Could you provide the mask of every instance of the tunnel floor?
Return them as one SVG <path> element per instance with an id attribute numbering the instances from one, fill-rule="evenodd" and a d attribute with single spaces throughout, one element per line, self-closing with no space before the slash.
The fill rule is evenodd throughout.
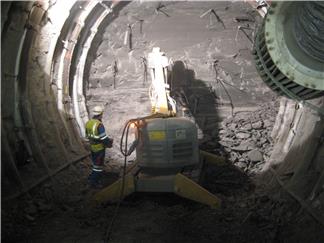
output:
<path id="1" fill-rule="evenodd" d="M 322 229 L 307 216 L 303 215 L 302 207 L 289 203 L 288 199 L 283 196 L 271 196 L 260 182 L 254 176 L 250 176 L 229 162 L 226 166 L 211 166 L 207 168 L 204 185 L 209 190 L 222 199 L 222 207 L 218 209 L 211 209 L 207 206 L 196 203 L 176 196 L 172 194 L 151 194 L 137 193 L 125 198 L 121 204 L 110 235 L 110 242 L 246 242 L 318 242 L 322 237 Z M 91 168 L 89 162 L 81 162 L 68 168 L 50 181 L 33 192 L 33 199 L 27 197 L 12 205 L 10 211 L 2 211 L 2 224 L 4 225 L 2 238 L 3 242 L 104 242 L 105 236 L 116 210 L 116 204 L 104 204 L 97 207 L 90 203 L 95 191 L 87 186 L 86 180 Z M 119 177 L 117 173 L 106 172 L 105 183 L 109 184 Z"/>
<path id="2" fill-rule="evenodd" d="M 257 111 L 240 114 L 224 121 L 219 134 L 220 140 L 233 143 L 233 147 L 224 147 L 211 141 L 201 142 L 200 148 L 223 156 L 228 155 L 228 159 L 225 165 L 208 165 L 204 179 L 203 186 L 222 200 L 222 207 L 218 209 L 212 209 L 207 206 L 170 194 L 135 193 L 124 199 L 121 204 L 114 222 L 109 242 L 244 242 L 320 242 L 323 237 L 322 230 L 309 216 L 305 215 L 301 207 L 293 203 L 285 195 L 271 193 L 258 177 L 264 161 L 252 161 L 247 151 L 237 151 L 237 143 L 242 143 L 242 138 L 233 137 L 230 141 L 228 139 L 234 125 L 250 123 L 258 113 L 270 117 L 275 115 L 277 111 L 275 105 L 261 105 Z M 10 206 L 2 204 L 4 208 L 10 208 L 10 210 L 2 210 L 3 236 L 3 242 L 104 242 L 107 231 L 116 211 L 116 204 L 105 204 L 94 206 L 91 201 L 97 191 L 87 186 L 87 178 L 91 169 L 91 162 L 86 160 L 69 167 L 45 184 L 31 192 L 32 197 L 24 197 Z M 119 177 L 120 163 L 107 160 L 106 172 L 103 177 L 103 184 L 109 185 Z M 263 133 L 265 138 L 270 139 L 271 124 L 269 127 L 253 128 L 244 132 L 254 137 L 256 131 Z M 231 155 L 234 151 L 242 157 L 247 155 L 243 163 L 236 155 Z M 259 145 L 258 151 L 266 153 Z M 271 149 L 271 142 L 267 146 Z M 249 152 L 251 148 L 245 147 Z M 233 152 L 228 150 L 235 148 Z"/>

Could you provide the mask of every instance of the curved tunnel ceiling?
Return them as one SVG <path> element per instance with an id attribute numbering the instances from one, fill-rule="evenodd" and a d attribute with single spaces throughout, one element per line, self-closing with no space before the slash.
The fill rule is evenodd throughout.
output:
<path id="1" fill-rule="evenodd" d="M 3 191 L 9 199 L 27 191 L 72 163 L 86 158 L 88 154 L 83 145 L 81 137 L 84 133 L 83 126 L 88 117 L 83 81 L 89 73 L 89 54 L 94 47 L 92 43 L 101 36 L 96 34 L 101 31 L 112 21 L 117 18 L 119 13 L 129 2 L 67 1 L 56 1 L 55 3 L 47 2 L 2 2 L 2 152 L 3 188 L 11 188 Z M 265 177 L 273 172 L 281 181 L 280 176 L 289 172 L 293 175 L 284 181 L 285 189 L 310 204 L 319 200 L 321 207 L 310 209 L 312 215 L 317 210 L 323 212 L 324 159 L 323 158 L 323 118 L 311 109 L 303 106 L 296 106 L 295 102 L 282 99 L 274 130 L 272 134 L 276 142 L 273 153 L 264 170 Z M 27 158 L 32 161 L 37 169 L 25 172 L 17 169 L 18 160 Z M 321 97 L 311 102 L 314 106 L 323 107 L 324 99 Z M 306 175 L 310 176 L 315 174 L 311 181 L 303 179 Z M 317 215 L 319 221 L 324 220 Z"/>

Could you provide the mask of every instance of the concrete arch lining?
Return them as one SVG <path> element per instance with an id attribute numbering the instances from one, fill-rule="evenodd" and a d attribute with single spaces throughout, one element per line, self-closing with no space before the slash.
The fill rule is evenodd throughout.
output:
<path id="1" fill-rule="evenodd" d="M 22 29 L 24 39 L 15 46 L 15 42 L 3 40 L 9 46 L 5 50 L 6 56 L 17 58 L 8 60 L 15 60 L 16 65 L 11 65 L 7 67 L 3 66 L 3 75 L 12 67 L 17 67 L 20 62 L 19 74 L 17 79 L 13 82 L 3 82 L 2 88 L 11 98 L 16 96 L 16 102 L 12 102 L 11 99 L 2 96 L 2 107 L 15 107 L 15 110 L 8 113 L 8 117 L 16 117 L 2 123 L 8 132 L 2 139 L 8 139 L 11 150 L 7 151 L 16 162 L 11 166 L 17 169 L 17 159 L 24 163 L 30 163 L 30 166 L 36 166 L 35 175 L 22 173 L 20 176 L 25 185 L 16 191 L 10 190 L 9 198 L 19 195 L 29 189 L 50 177 L 63 167 L 64 167 L 72 161 L 78 160 L 88 155 L 81 146 L 73 150 L 68 153 L 63 145 L 67 136 L 63 136 L 59 131 L 60 124 L 60 120 L 55 113 L 56 107 L 52 102 L 50 87 L 49 76 L 50 71 L 48 62 L 44 61 L 45 58 L 52 59 L 51 53 L 48 49 L 50 45 L 48 40 L 52 39 L 52 33 L 53 29 L 44 27 L 44 18 L 48 18 L 46 9 L 48 5 L 37 5 L 36 3 L 29 2 L 25 3 L 12 3 L 12 11 L 16 11 L 21 18 L 16 18 L 17 27 Z M 16 173 L 20 171 L 16 169 L 11 171 L 6 171 L 5 176 L 9 180 L 9 184 L 16 184 L 16 176 L 12 177 L 12 173 Z M 16 89 L 9 89 L 6 85 L 10 83 L 18 86 L 15 95 L 9 92 Z M 14 120 L 17 120 L 19 114 L 22 118 L 21 127 L 17 123 L 13 128 Z M 21 54 L 11 55 L 14 50 L 21 50 Z M 14 36 L 7 32 L 2 35 L 9 38 Z M 20 11 L 27 9 L 28 9 L 23 16 Z M 11 25 L 16 24 L 13 19 Z M 44 154 L 50 155 L 45 158 Z"/>

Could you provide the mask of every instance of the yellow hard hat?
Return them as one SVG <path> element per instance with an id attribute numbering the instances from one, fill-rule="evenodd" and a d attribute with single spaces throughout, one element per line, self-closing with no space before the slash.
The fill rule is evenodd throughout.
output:
<path id="1" fill-rule="evenodd" d="M 95 106 L 92 111 L 93 111 L 93 115 L 101 115 L 102 114 L 104 110 L 102 106 Z"/>

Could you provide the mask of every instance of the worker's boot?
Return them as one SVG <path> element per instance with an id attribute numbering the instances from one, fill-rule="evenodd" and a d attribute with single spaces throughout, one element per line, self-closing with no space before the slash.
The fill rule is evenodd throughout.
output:
<path id="1" fill-rule="evenodd" d="M 89 175 L 88 179 L 89 185 L 90 183 L 91 188 L 98 189 L 104 188 L 103 187 L 100 182 L 101 172 L 95 171 L 91 171 L 93 172 Z"/>

